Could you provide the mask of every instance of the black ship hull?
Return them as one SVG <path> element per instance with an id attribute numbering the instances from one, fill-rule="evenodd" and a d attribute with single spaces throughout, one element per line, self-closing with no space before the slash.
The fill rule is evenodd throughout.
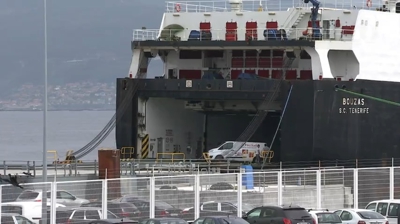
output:
<path id="1" fill-rule="evenodd" d="M 400 157 L 399 147 L 400 143 L 398 121 L 399 107 L 381 100 L 400 102 L 400 84 L 391 82 L 385 82 L 361 80 L 350 82 L 340 82 L 331 80 L 311 81 L 298 80 L 293 81 L 285 81 L 280 87 L 279 96 L 280 110 L 274 112 L 275 116 L 267 117 L 264 121 L 265 125 L 260 127 L 255 134 L 255 140 L 267 139 L 266 142 L 271 142 L 276 129 L 280 130 L 272 147 L 275 152 L 274 160 L 286 162 L 332 160 L 376 159 L 381 158 Z M 268 92 L 267 88 L 273 80 L 254 80 L 258 83 L 247 80 L 234 80 L 234 86 L 240 84 L 242 89 L 226 89 L 226 80 L 194 80 L 193 86 L 198 85 L 199 91 L 186 91 L 183 87 L 186 80 L 149 80 L 117 79 L 117 107 L 120 112 L 123 100 L 130 93 L 126 90 L 133 87 L 139 89 L 133 93 L 132 99 L 123 113 L 117 113 L 116 136 L 117 147 L 119 148 L 131 146 L 137 148 L 138 128 L 140 124 L 138 116 L 138 101 L 139 97 L 183 98 L 200 100 L 212 97 L 218 97 L 222 100 L 243 98 L 255 101 L 257 97 L 264 97 L 263 91 Z M 232 136 L 239 135 L 247 125 L 238 126 L 227 131 L 235 132 Z M 212 133 L 212 129 L 206 128 L 205 141 L 209 142 L 217 133 Z M 371 99 L 350 93 L 356 93 L 379 98 Z M 205 143 L 204 147 L 199 147 L 195 150 L 208 150 L 210 146 Z M 223 115 L 210 114 L 210 120 L 222 120 L 214 117 Z M 138 157 L 140 153 L 136 148 L 133 157 Z M 248 82 L 254 85 L 246 90 L 245 86 L 250 85 L 244 82 Z M 245 122 L 236 122 L 234 123 L 248 123 L 246 119 L 240 119 Z M 219 141 L 226 141 L 235 139 L 219 139 Z M 338 88 L 347 90 L 339 92 Z M 282 122 L 278 128 L 280 118 Z M 204 82 L 212 82 L 212 85 Z M 287 101 L 286 111 L 284 109 Z"/>

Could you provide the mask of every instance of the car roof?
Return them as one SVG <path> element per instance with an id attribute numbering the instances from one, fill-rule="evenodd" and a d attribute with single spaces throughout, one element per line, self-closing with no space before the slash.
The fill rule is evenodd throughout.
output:
<path id="1" fill-rule="evenodd" d="M 103 219 L 99 220 L 93 220 L 93 222 L 104 221 L 104 222 L 117 223 L 133 222 L 137 223 L 137 221 L 126 219 Z"/>
<path id="2" fill-rule="evenodd" d="M 75 210 L 98 210 L 102 208 L 100 207 L 63 207 L 61 208 L 57 208 L 57 212 L 58 210 L 60 211 Z"/>
<path id="3" fill-rule="evenodd" d="M 381 200 L 371 201 L 371 202 L 367 204 L 376 203 L 381 203 L 379 202 L 388 203 L 400 203 L 400 199 L 394 199 L 392 200 L 388 199 L 385 199 Z"/>
<path id="4" fill-rule="evenodd" d="M 27 205 L 38 204 L 38 205 L 40 204 L 41 206 L 42 202 L 28 201 L 14 201 L 12 202 L 5 202 L 0 204 L 3 205 Z M 49 204 L 51 203 L 46 203 Z"/>
<path id="5" fill-rule="evenodd" d="M 165 217 L 161 218 L 150 218 L 146 220 L 183 220 L 180 218 L 174 218 L 168 217 Z"/>
<path id="6" fill-rule="evenodd" d="M 19 214 L 15 213 L 2 213 L 1 216 L 21 216 Z"/>
<path id="7" fill-rule="evenodd" d="M 368 211 L 369 212 L 375 212 L 367 209 L 339 209 L 345 211 L 361 212 L 363 211 L 366 212 Z"/>
<path id="8" fill-rule="evenodd" d="M 312 214 L 317 213 L 335 213 L 331 211 L 321 210 L 312 210 L 314 211 L 309 211 L 309 213 L 314 213 Z"/>
<path id="9" fill-rule="evenodd" d="M 232 204 L 236 204 L 228 201 L 205 201 L 207 202 L 203 202 L 202 204 L 217 203 L 223 203 Z"/>
<path id="10" fill-rule="evenodd" d="M 273 205 L 269 205 L 265 206 L 259 206 L 261 207 L 272 208 L 287 209 L 304 209 L 305 211 L 305 208 L 297 205 L 283 205 L 279 206 Z"/>

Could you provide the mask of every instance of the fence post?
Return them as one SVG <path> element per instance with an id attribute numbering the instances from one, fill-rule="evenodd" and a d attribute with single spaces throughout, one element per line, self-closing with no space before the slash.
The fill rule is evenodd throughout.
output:
<path id="1" fill-rule="evenodd" d="M 394 168 L 393 166 L 389 168 L 390 170 L 390 182 L 389 186 L 390 196 L 390 200 L 393 200 L 394 198 Z"/>
<path id="2" fill-rule="evenodd" d="M 200 197 L 200 176 L 199 174 L 195 174 L 194 177 L 195 178 L 194 183 L 194 189 L 195 193 L 194 206 L 195 211 L 194 216 L 194 220 L 195 220 L 200 217 L 200 202 L 201 204 Z"/>
<path id="3" fill-rule="evenodd" d="M 2 199 L 2 187 L 4 186 L 0 185 L 0 211 L 1 211 L 2 210 L 2 206 L 1 206 L 3 202 Z M 2 223 L 1 219 L 1 215 L 0 216 L 0 223 Z M 0 212 L 0 214 L 2 213 Z"/>
<path id="4" fill-rule="evenodd" d="M 155 218 L 155 187 L 155 177 L 153 176 L 154 177 L 150 177 L 149 182 L 150 198 L 149 204 L 150 208 L 150 213 L 149 218 Z"/>
<path id="5" fill-rule="evenodd" d="M 317 196 L 317 209 L 322 208 L 322 197 L 321 180 L 321 172 L 322 171 L 318 170 L 316 172 L 316 180 Z"/>
<path id="6" fill-rule="evenodd" d="M 107 219 L 108 213 L 107 203 L 108 199 L 107 200 L 108 194 L 108 179 L 103 179 L 102 182 L 102 213 L 103 219 Z"/>
<path id="7" fill-rule="evenodd" d="M 277 185 L 279 186 L 277 187 L 278 193 L 278 205 L 282 205 L 283 203 L 283 192 L 282 181 L 283 183 L 282 179 L 282 175 L 283 171 L 278 171 Z"/>
<path id="8" fill-rule="evenodd" d="M 242 175 L 241 168 L 239 173 L 237 173 L 237 217 L 242 217 Z"/>
<path id="9" fill-rule="evenodd" d="M 51 209 L 50 212 L 50 223 L 52 224 L 56 224 L 56 215 L 57 195 L 57 182 L 55 181 L 51 183 L 51 187 L 50 202 Z"/>
<path id="10" fill-rule="evenodd" d="M 358 168 L 354 168 L 353 173 L 353 189 L 354 205 L 354 209 L 358 209 Z"/>

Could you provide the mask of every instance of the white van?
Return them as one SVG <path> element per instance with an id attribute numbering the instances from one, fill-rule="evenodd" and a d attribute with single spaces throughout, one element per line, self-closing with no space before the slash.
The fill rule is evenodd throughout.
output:
<path id="1" fill-rule="evenodd" d="M 21 215 L 33 221 L 33 222 L 38 224 L 42 216 L 42 202 L 9 202 L 5 203 L 1 203 L 1 213 L 12 213 Z M 56 204 L 56 207 L 67 207 L 65 206 L 60 204 Z M 48 201 L 47 206 L 50 206 L 50 203 Z"/>
<path id="2" fill-rule="evenodd" d="M 261 155 L 262 151 L 268 151 L 269 149 L 267 143 L 261 142 L 243 142 L 231 141 L 227 141 L 218 147 L 212 149 L 208 152 L 210 160 L 227 160 L 245 162 L 253 162 L 257 155 Z"/>
<path id="3" fill-rule="evenodd" d="M 366 209 L 374 211 L 379 213 L 384 216 L 388 219 L 389 223 L 397 223 L 399 204 L 400 206 L 400 201 L 399 199 L 395 199 L 393 200 L 382 200 L 372 201 L 364 208 Z"/>

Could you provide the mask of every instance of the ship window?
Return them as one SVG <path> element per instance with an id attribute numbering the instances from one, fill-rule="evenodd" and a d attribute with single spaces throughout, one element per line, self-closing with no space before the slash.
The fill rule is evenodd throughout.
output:
<path id="1" fill-rule="evenodd" d="M 376 27 L 378 27 L 379 23 L 379 21 L 376 21 Z"/>
<path id="2" fill-rule="evenodd" d="M 202 59 L 202 52 L 199 50 L 181 50 L 179 53 L 179 58 L 182 59 Z"/>
<path id="3" fill-rule="evenodd" d="M 365 26 L 368 26 L 368 20 L 365 20 Z"/>
<path id="4" fill-rule="evenodd" d="M 242 57 L 244 52 L 243 50 L 233 50 L 232 53 L 232 57 Z"/>
<path id="5" fill-rule="evenodd" d="M 364 20 L 361 20 L 361 25 L 365 24 L 364 23 Z"/>
<path id="6" fill-rule="evenodd" d="M 396 13 L 400 13 L 400 3 L 396 3 Z"/>
<path id="7" fill-rule="evenodd" d="M 224 51 L 212 50 L 207 50 L 209 51 L 205 51 L 205 57 L 208 58 L 223 58 L 224 56 Z"/>
<path id="8" fill-rule="evenodd" d="M 269 50 L 262 50 L 259 54 L 259 56 L 268 57 L 272 56 L 271 55 L 271 51 Z"/>

